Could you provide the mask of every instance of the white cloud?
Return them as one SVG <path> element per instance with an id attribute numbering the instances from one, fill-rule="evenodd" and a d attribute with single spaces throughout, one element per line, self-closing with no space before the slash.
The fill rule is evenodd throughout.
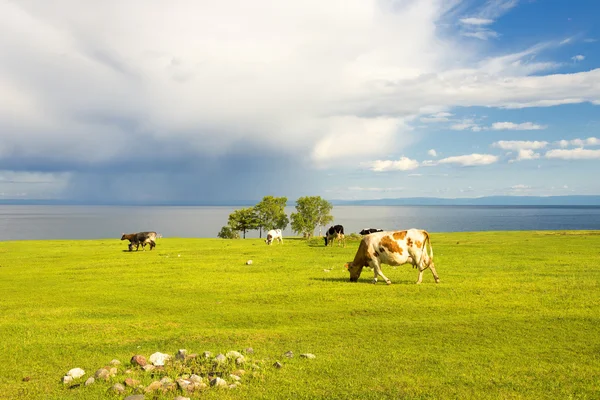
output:
<path id="1" fill-rule="evenodd" d="M 584 60 L 585 58 L 585 56 L 583 55 L 577 55 L 570 58 L 575 62 L 579 62 Z"/>
<path id="2" fill-rule="evenodd" d="M 459 20 L 461 24 L 474 25 L 486 25 L 491 24 L 495 21 L 491 19 L 481 18 L 472 17 L 468 18 L 463 18 Z"/>
<path id="3" fill-rule="evenodd" d="M 588 137 L 590 138 L 583 139 L 577 138 L 569 141 L 565 140 L 561 140 L 557 142 L 558 145 L 563 148 L 567 147 L 571 145 L 579 147 L 592 146 L 600 146 L 600 139 L 595 137 Z"/>
<path id="4" fill-rule="evenodd" d="M 494 130 L 539 130 L 547 128 L 541 125 L 535 124 L 531 122 L 519 123 L 518 124 L 511 122 L 497 122 L 492 124 L 491 129 Z"/>
<path id="5" fill-rule="evenodd" d="M 510 150 L 517 151 L 529 149 L 540 149 L 544 148 L 548 145 L 548 141 L 497 141 L 492 144 L 493 147 L 499 148 L 505 150 Z"/>
<path id="6" fill-rule="evenodd" d="M 495 163 L 498 161 L 498 157 L 493 155 L 487 154 L 479 154 L 475 153 L 469 155 L 455 156 L 442 159 L 437 162 L 439 164 L 456 164 L 462 166 L 476 166 L 487 165 Z"/>
<path id="7" fill-rule="evenodd" d="M 400 159 L 395 161 L 391 160 L 378 160 L 370 162 L 364 163 L 362 164 L 373 171 L 377 172 L 392 171 L 404 171 L 411 170 L 415 169 L 419 167 L 419 162 L 415 160 L 410 159 L 406 157 L 401 157 Z"/>
<path id="8" fill-rule="evenodd" d="M 473 32 L 467 32 L 463 33 L 463 36 L 476 38 L 482 40 L 489 40 L 489 39 L 498 37 L 500 35 L 496 32 L 491 30 L 485 29 L 481 30 L 480 30 Z"/>
<path id="9" fill-rule="evenodd" d="M 205 155 L 217 157 L 250 147 L 310 160 L 306 163 L 322 167 L 376 158 L 380 153 L 397 154 L 411 143 L 409 120 L 421 117 L 428 122 L 450 122 L 449 108 L 475 106 L 517 108 L 600 101 L 600 68 L 578 73 L 543 75 L 557 64 L 537 61 L 537 56 L 560 45 L 556 42 L 543 43 L 509 54 L 491 56 L 485 47 L 465 46 L 460 33 L 489 37 L 498 34 L 485 28 L 518 4 L 514 1 L 491 1 L 471 14 L 455 17 L 453 26 L 467 27 L 465 31 L 453 32 L 439 30 L 448 10 L 447 3 L 434 0 L 387 2 L 372 0 L 282 2 L 227 0 L 219 2 L 182 0 L 78 2 L 33 0 L 26 2 L 0 2 L 0 134 L 0 155 L 13 154 L 22 163 L 29 159 L 34 171 L 43 156 L 54 166 L 68 162 L 87 168 L 130 158 L 143 139 L 156 144 L 147 157 L 168 152 L 169 145 L 178 144 L 195 158 Z M 485 130 L 479 123 L 455 123 L 451 129 Z M 171 150 L 173 159 L 182 157 L 177 150 Z"/>
<path id="10" fill-rule="evenodd" d="M 531 160 L 540 158 L 540 154 L 531 149 L 519 149 L 518 153 L 516 158 L 509 161 L 510 162 L 522 161 L 527 160 Z"/>
<path id="11" fill-rule="evenodd" d="M 432 157 L 437 157 L 437 153 L 435 149 L 431 149 L 426 153 Z"/>
<path id="12" fill-rule="evenodd" d="M 446 122 L 450 121 L 450 117 L 454 115 L 453 114 L 446 112 L 441 112 L 433 114 L 432 114 L 426 117 L 424 117 L 420 118 L 420 121 L 424 123 L 433 123 Z"/>
<path id="13" fill-rule="evenodd" d="M 600 159 L 600 150 L 592 150 L 580 148 L 575 149 L 558 149 L 550 150 L 546 152 L 545 157 L 549 159 L 577 160 Z"/>

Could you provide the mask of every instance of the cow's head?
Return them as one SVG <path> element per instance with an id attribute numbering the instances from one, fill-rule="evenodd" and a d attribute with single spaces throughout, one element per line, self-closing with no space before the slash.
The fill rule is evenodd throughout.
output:
<path id="1" fill-rule="evenodd" d="M 125 240 L 126 239 L 125 234 L 126 233 L 122 233 L 122 235 L 121 240 Z"/>
<path id="2" fill-rule="evenodd" d="M 363 267 L 364 266 L 360 266 L 356 265 L 352 262 L 348 262 L 343 266 L 349 271 L 350 275 L 350 281 L 353 282 L 357 282 L 359 277 L 360 277 Z"/>
<path id="3" fill-rule="evenodd" d="M 265 242 L 268 245 L 270 245 L 272 241 L 273 237 L 269 234 L 270 235 L 267 235 Z"/>

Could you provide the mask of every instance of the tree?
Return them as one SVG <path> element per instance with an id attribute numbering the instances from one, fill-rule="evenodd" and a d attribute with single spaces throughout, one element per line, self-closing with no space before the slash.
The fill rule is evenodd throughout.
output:
<path id="1" fill-rule="evenodd" d="M 284 230 L 289 223 L 289 219 L 284 210 L 287 203 L 287 197 L 280 197 L 266 196 L 254 207 L 259 221 L 260 236 L 262 239 L 262 230 L 279 229 Z"/>
<path id="2" fill-rule="evenodd" d="M 321 227 L 333 221 L 333 216 L 329 215 L 334 205 L 319 196 L 306 196 L 298 199 L 296 206 L 297 213 L 291 213 L 291 225 L 294 232 L 301 234 L 306 237 L 311 237 L 313 234 L 316 227 L 319 226 L 320 228 L 319 234 L 321 234 Z"/>
<path id="3" fill-rule="evenodd" d="M 243 238 L 245 239 L 246 231 L 251 230 L 258 229 L 259 223 L 254 207 L 252 207 L 236 210 L 231 214 L 229 215 L 228 222 L 229 227 L 233 230 L 243 232 Z"/>
<path id="4" fill-rule="evenodd" d="M 229 226 L 223 226 L 217 236 L 217 237 L 225 239 L 239 239 L 239 232 L 233 229 Z"/>

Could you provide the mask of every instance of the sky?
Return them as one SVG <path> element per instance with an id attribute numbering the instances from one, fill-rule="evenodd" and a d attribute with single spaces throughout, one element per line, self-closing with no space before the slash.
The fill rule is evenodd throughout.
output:
<path id="1" fill-rule="evenodd" d="M 420 197 L 460 198 L 499 195 L 600 195 L 600 145 L 600 1 L 594 0 L 272 0 L 177 0 L 105 0 L 97 3 L 74 0 L 0 0 L 0 199 L 60 199 L 93 202 L 222 202 L 260 199 L 266 195 L 297 197 L 318 195 L 328 199 L 366 199 Z"/>

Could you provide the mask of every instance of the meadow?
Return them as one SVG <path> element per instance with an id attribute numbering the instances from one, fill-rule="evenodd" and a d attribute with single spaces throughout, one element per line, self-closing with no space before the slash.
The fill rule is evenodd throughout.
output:
<path id="1" fill-rule="evenodd" d="M 70 368 L 82 367 L 88 376 L 115 358 L 127 366 L 132 355 L 142 354 L 210 351 L 216 354 L 253 347 L 255 358 L 264 361 L 260 379 L 249 380 L 236 389 L 210 389 L 189 397 L 214 399 L 600 399 L 600 231 L 530 231 L 520 232 L 435 233 L 431 235 L 437 270 L 442 283 L 436 284 L 427 270 L 421 285 L 416 285 L 417 271 L 409 266 L 382 266 L 392 285 L 370 283 L 374 274 L 365 268 L 358 283 L 351 283 L 343 264 L 353 259 L 359 241 L 348 241 L 345 247 L 324 248 L 322 241 L 285 238 L 283 245 L 268 246 L 259 239 L 234 240 L 162 238 L 153 251 L 126 252 L 126 243 L 115 239 L 66 241 L 0 241 L 0 399 L 107 399 L 107 382 L 67 389 L 60 380 Z M 316 359 L 300 359 L 300 353 L 313 353 Z M 174 393 L 145 398 L 174 399 Z M 278 370 L 271 365 L 277 360 L 284 366 Z M 282 356 L 291 349 L 294 358 Z"/>

